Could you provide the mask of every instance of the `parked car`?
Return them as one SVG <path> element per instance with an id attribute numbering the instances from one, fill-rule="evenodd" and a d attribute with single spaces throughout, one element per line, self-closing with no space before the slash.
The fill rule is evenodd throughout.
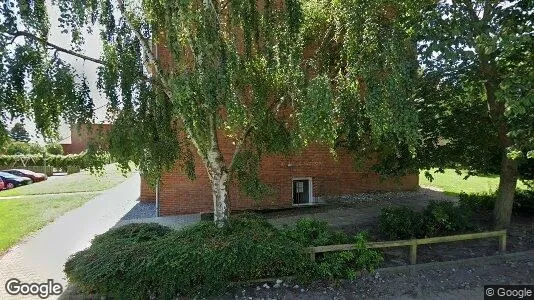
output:
<path id="1" fill-rule="evenodd" d="M 4 181 L 0 178 L 0 191 L 4 189 L 5 187 Z"/>
<path id="2" fill-rule="evenodd" d="M 0 172 L 0 178 L 4 181 L 5 185 L 5 188 L 8 189 L 14 188 L 22 185 L 26 185 L 32 183 L 31 179 L 27 177 L 22 177 L 18 176 L 8 173 L 4 172 Z"/>
<path id="3" fill-rule="evenodd" d="M 11 169 L 9 170 L 3 170 L 2 172 L 10 173 L 10 174 L 21 177 L 26 177 L 30 178 L 33 182 L 38 182 L 42 181 L 47 180 L 47 175 L 42 173 L 37 173 L 29 170 L 21 169 Z"/>

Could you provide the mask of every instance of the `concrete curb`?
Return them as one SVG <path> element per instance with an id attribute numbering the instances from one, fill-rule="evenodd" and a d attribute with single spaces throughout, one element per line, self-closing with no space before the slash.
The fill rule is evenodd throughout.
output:
<path id="1" fill-rule="evenodd" d="M 373 273 L 384 274 L 389 274 L 406 272 L 410 272 L 433 268 L 438 267 L 444 267 L 469 264 L 472 265 L 495 264 L 502 263 L 510 260 L 517 261 L 521 260 L 526 259 L 534 260 L 534 250 L 527 250 L 529 251 L 515 252 L 512 253 L 487 256 L 470 258 L 457 260 L 436 262 L 425 263 L 412 265 L 407 265 L 391 267 L 376 269 Z"/>

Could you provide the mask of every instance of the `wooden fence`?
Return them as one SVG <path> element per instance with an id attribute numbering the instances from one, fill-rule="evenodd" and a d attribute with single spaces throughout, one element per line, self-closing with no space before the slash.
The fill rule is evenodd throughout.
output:
<path id="1" fill-rule="evenodd" d="M 446 236 L 418 239 L 392 241 L 374 242 L 370 242 L 366 244 L 366 247 L 370 249 L 384 248 L 401 247 L 405 246 L 410 247 L 410 263 L 415 264 L 417 260 L 417 246 L 422 245 L 439 243 L 459 241 L 497 237 L 499 240 L 499 250 L 503 252 L 506 251 L 506 244 L 507 234 L 506 230 L 495 231 Z M 310 255 L 311 259 L 315 262 L 315 257 L 317 253 L 331 252 L 336 251 L 348 251 L 357 249 L 356 245 L 352 244 L 340 244 L 336 245 L 332 245 L 312 247 L 307 248 L 306 250 Z"/>

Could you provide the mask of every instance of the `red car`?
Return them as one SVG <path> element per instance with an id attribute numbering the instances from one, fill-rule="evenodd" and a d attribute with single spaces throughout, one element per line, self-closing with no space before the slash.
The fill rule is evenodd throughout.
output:
<path id="1" fill-rule="evenodd" d="M 8 170 L 3 170 L 3 172 L 9 173 L 15 175 L 15 176 L 26 177 L 30 178 L 34 183 L 42 181 L 47 180 L 47 175 L 42 173 L 37 173 L 29 170 L 21 169 L 12 169 Z"/>
<path id="2" fill-rule="evenodd" d="M 5 187 L 5 185 L 2 179 L 0 177 L 0 191 L 4 189 Z"/>

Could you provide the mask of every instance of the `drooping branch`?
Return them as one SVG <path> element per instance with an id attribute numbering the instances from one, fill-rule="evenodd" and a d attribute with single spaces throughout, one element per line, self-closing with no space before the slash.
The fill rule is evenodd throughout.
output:
<path id="1" fill-rule="evenodd" d="M 247 139 L 254 129 L 254 124 L 250 124 L 243 130 L 243 134 L 241 135 L 241 139 L 238 140 L 231 159 L 230 164 L 228 168 L 231 173 L 233 172 L 237 155 L 239 154 Z M 281 97 L 279 100 L 274 102 L 269 106 L 268 110 L 274 113 L 275 114 L 277 114 L 283 102 L 284 98 Z"/>
<path id="2" fill-rule="evenodd" d="M 149 61 L 153 68 L 155 74 L 159 80 L 162 86 L 165 93 L 169 99 L 172 99 L 172 92 L 169 84 L 163 74 L 157 62 L 157 60 L 149 44 L 140 32 L 135 27 L 130 19 L 126 10 L 125 4 L 123 0 L 118 0 L 118 6 L 119 10 L 123 16 L 126 24 L 134 34 L 138 40 Z"/>
<path id="3" fill-rule="evenodd" d="M 8 35 L 12 36 L 12 42 L 19 37 L 23 37 L 31 39 L 39 42 L 54 50 L 68 54 L 85 60 L 91 61 L 95 63 L 103 65 L 106 64 L 102 60 L 91 57 L 62 47 L 49 42 L 48 41 L 29 32 L 23 31 L 18 31 L 13 33 L 7 32 Z"/>

